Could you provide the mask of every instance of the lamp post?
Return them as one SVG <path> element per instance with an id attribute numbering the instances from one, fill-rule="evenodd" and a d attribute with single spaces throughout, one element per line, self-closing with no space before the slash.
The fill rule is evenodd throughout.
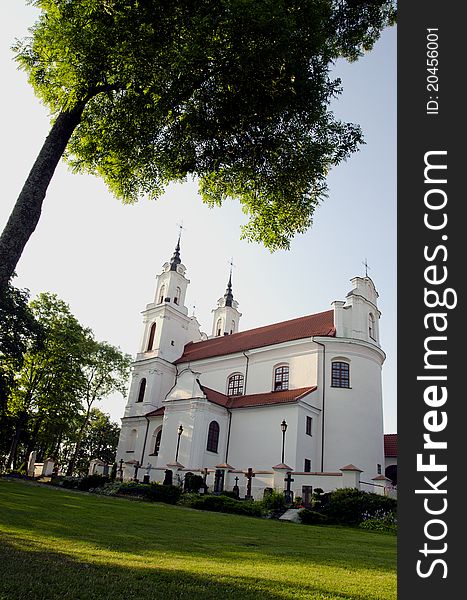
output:
<path id="1" fill-rule="evenodd" d="M 282 438 L 282 452 L 281 463 L 284 464 L 284 460 L 285 442 L 285 435 L 287 428 L 287 424 L 285 420 L 286 419 L 284 419 L 281 424 Z"/>
<path id="2" fill-rule="evenodd" d="M 176 452 L 175 463 L 179 462 L 178 461 L 178 457 L 180 441 L 181 434 L 183 433 L 183 428 L 181 424 L 180 425 L 178 429 L 178 436 Z"/>

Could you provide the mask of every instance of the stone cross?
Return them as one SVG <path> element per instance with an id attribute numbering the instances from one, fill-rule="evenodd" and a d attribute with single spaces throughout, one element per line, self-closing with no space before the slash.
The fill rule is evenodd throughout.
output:
<path id="1" fill-rule="evenodd" d="M 291 483 L 295 481 L 294 480 L 290 471 L 289 471 L 284 479 L 286 483 L 286 489 L 284 493 L 285 499 L 287 504 L 291 504 L 293 501 L 293 493 L 291 489 Z"/>
<path id="2" fill-rule="evenodd" d="M 233 491 L 237 498 L 238 500 L 239 496 L 239 488 L 238 484 L 239 478 L 237 477 L 235 477 L 235 485 L 233 487 Z"/>
<path id="3" fill-rule="evenodd" d="M 252 497 L 251 493 L 252 479 L 255 475 L 252 468 L 250 467 L 245 475 L 247 479 L 247 487 L 245 499 L 251 499 Z"/>
<path id="4" fill-rule="evenodd" d="M 119 478 L 122 482 L 123 480 L 123 466 L 124 460 L 122 459 L 120 459 L 119 464 L 119 470 L 118 468 Z"/>

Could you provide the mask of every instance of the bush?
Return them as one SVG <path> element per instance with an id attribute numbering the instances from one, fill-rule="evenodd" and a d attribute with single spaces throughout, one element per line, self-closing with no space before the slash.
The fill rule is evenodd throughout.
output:
<path id="1" fill-rule="evenodd" d="M 184 487 L 185 492 L 197 492 L 204 487 L 204 481 L 203 476 L 190 473 L 185 474 Z"/>
<path id="2" fill-rule="evenodd" d="M 193 503 L 202 496 L 199 494 L 191 492 L 184 492 L 186 493 L 182 493 L 182 494 L 177 502 L 177 505 L 182 506 L 188 507 L 192 507 Z"/>
<path id="3" fill-rule="evenodd" d="M 356 525 L 367 519 L 377 516 L 381 511 L 384 513 L 395 513 L 397 504 L 395 499 L 373 493 L 365 492 L 352 488 L 344 488 L 325 494 L 322 498 L 322 504 L 319 512 L 327 516 L 329 520 L 340 523 Z"/>
<path id="4" fill-rule="evenodd" d="M 196 509 L 244 515 L 251 516 L 262 516 L 262 510 L 261 503 L 252 500 L 244 501 L 237 500 L 221 495 L 208 495 L 202 496 L 192 502 L 191 506 Z"/>
<path id="5" fill-rule="evenodd" d="M 396 514 L 392 512 L 386 513 L 382 511 L 378 511 L 373 517 L 369 517 L 364 519 L 359 525 L 360 528 L 368 530 L 396 534 L 397 532 L 397 518 Z"/>
<path id="6" fill-rule="evenodd" d="M 109 478 L 106 476 L 96 474 L 92 475 L 86 476 L 80 479 L 77 488 L 82 491 L 88 491 L 92 489 L 101 487 L 108 482 L 109 482 Z"/>
<path id="7" fill-rule="evenodd" d="M 117 493 L 118 495 L 138 497 L 155 502 L 162 502 L 170 504 L 176 504 L 181 495 L 182 491 L 178 486 L 158 484 L 160 483 L 141 484 L 134 482 L 122 483 Z"/>
<path id="8" fill-rule="evenodd" d="M 222 491 L 220 495 L 231 498 L 235 500 L 238 500 L 238 497 L 236 493 L 232 491 L 224 490 L 226 491 Z"/>
<path id="9" fill-rule="evenodd" d="M 78 489 L 78 486 L 82 479 L 78 477 L 66 476 L 53 476 L 50 481 L 51 485 L 62 487 L 68 489 Z"/>
<path id="10" fill-rule="evenodd" d="M 300 519 L 303 524 L 311 525 L 324 524 L 329 524 L 329 518 L 325 515 L 319 512 L 307 509 L 302 509 L 304 510 L 300 510 L 298 514 Z"/>
<path id="11" fill-rule="evenodd" d="M 182 489 L 180 487 L 172 485 L 164 485 L 157 483 L 151 483 L 147 494 L 147 498 L 152 501 L 159 502 L 163 502 L 169 504 L 176 504 L 180 497 L 182 493 Z"/>
<path id="12" fill-rule="evenodd" d="M 271 492 L 264 496 L 261 502 L 262 507 L 267 511 L 272 511 L 285 510 L 286 506 L 285 497 L 283 493 L 272 490 Z"/>
<path id="13" fill-rule="evenodd" d="M 94 493 L 109 496 L 115 496 L 119 493 L 121 488 L 124 484 L 121 482 L 111 480 L 110 482 L 106 483 L 101 487 L 94 489 Z"/>

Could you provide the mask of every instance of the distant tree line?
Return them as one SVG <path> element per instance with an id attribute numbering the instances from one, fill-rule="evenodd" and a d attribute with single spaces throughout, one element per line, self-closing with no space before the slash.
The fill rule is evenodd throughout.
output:
<path id="1" fill-rule="evenodd" d="M 109 463 L 114 460 L 120 427 L 95 406 L 98 402 L 116 392 L 125 394 L 131 358 L 109 343 L 97 341 L 90 329 L 81 325 L 71 312 L 69 306 L 54 294 L 42 293 L 30 302 L 28 292 L 9 285 L 0 298 L 0 470 L 25 470 L 29 454 L 34 450 L 39 461 L 52 456 L 68 475 L 86 472 L 90 459 L 97 458 Z"/>

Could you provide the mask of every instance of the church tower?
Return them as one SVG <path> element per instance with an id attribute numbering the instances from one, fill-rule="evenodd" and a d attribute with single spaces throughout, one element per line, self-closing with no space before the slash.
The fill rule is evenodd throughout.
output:
<path id="1" fill-rule="evenodd" d="M 239 321 L 242 314 L 237 310 L 238 306 L 238 302 L 234 300 L 232 290 L 232 269 L 230 273 L 226 291 L 223 297 L 218 300 L 218 307 L 212 311 L 213 313 L 213 318 L 212 337 L 217 337 L 237 333 L 239 329 Z"/>
<path id="2" fill-rule="evenodd" d="M 143 312 L 143 333 L 139 350 L 133 365 L 132 377 L 125 417 L 142 415 L 151 410 L 161 407 L 165 397 L 175 380 L 176 368 L 172 363 L 182 355 L 185 345 L 191 341 L 201 340 L 200 325 L 194 316 L 189 318 L 185 300 L 189 280 L 185 277 L 186 267 L 182 264 L 180 256 L 180 238 L 179 236 L 172 258 L 162 266 L 162 272 L 158 275 L 154 300 Z"/>

